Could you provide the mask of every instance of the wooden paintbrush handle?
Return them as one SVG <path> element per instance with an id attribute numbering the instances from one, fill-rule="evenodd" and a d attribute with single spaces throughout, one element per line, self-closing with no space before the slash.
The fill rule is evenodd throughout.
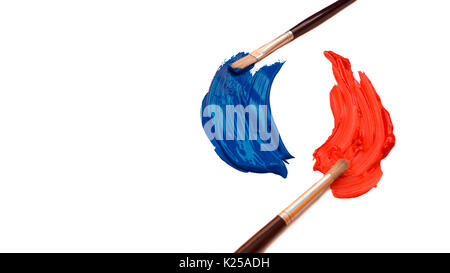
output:
<path id="1" fill-rule="evenodd" d="M 294 36 L 294 39 L 308 32 L 324 22 L 332 17 L 349 5 L 357 0 L 340 0 L 327 7 L 313 15 L 309 17 L 294 27 L 290 30 Z"/>
<path id="2" fill-rule="evenodd" d="M 273 40 L 233 63 L 230 66 L 233 72 L 238 73 L 242 72 L 247 68 L 265 58 L 272 53 L 290 42 L 321 24 L 349 5 L 357 0 L 340 0 L 331 5 L 311 16 L 294 27 Z"/>
<path id="3" fill-rule="evenodd" d="M 234 253 L 260 253 L 287 227 L 287 223 L 278 215 L 259 231 Z"/>
<path id="4" fill-rule="evenodd" d="M 290 224 L 298 217 L 314 202 L 323 194 L 332 182 L 336 179 L 348 168 L 349 163 L 346 159 L 341 159 L 335 163 L 331 169 L 318 181 L 315 183 L 305 192 L 279 214 L 270 222 L 259 231 L 234 253 L 256 253 L 263 252 L 268 245 Z"/>

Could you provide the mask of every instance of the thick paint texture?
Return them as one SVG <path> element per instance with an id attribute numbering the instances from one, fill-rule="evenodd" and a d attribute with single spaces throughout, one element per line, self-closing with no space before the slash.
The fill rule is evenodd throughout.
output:
<path id="1" fill-rule="evenodd" d="M 315 151 L 313 155 L 316 161 L 313 169 L 326 173 L 338 159 L 345 158 L 350 161 L 349 168 L 331 186 L 332 194 L 338 198 L 350 198 L 359 196 L 366 193 L 376 186 L 382 176 L 380 161 L 388 155 L 395 143 L 395 137 L 393 133 L 393 125 L 389 114 L 383 106 L 379 97 L 367 76 L 359 71 L 360 83 L 354 78 L 349 60 L 331 52 L 325 52 L 325 56 L 330 60 L 337 83 L 330 92 L 330 102 L 335 122 L 332 134 L 324 144 Z"/>
<path id="2" fill-rule="evenodd" d="M 238 73 L 232 72 L 229 68 L 230 64 L 247 54 L 239 53 L 224 63 L 217 71 L 212 81 L 209 91 L 205 96 L 202 103 L 201 111 L 202 125 L 210 140 L 215 147 L 215 151 L 221 159 L 234 168 L 243 172 L 270 173 L 277 174 L 285 178 L 287 175 L 286 160 L 292 158 L 282 142 L 272 116 L 269 99 L 271 86 L 273 81 L 283 64 L 279 62 L 261 68 L 253 74 L 248 70 Z M 245 108 L 247 112 L 243 116 L 233 115 L 234 124 L 227 123 L 227 106 Z M 254 122 L 250 122 L 252 116 L 257 116 L 257 127 Z M 263 120 L 266 124 L 266 128 L 260 124 Z M 210 131 L 214 131 L 215 135 L 211 137 Z M 261 107 L 267 111 L 261 111 Z M 220 134 L 216 134 L 219 129 Z M 211 130 L 211 121 L 213 125 Z"/>

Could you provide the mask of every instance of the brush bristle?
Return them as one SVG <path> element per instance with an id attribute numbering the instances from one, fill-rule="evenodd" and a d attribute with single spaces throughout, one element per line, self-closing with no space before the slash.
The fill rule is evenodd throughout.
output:
<path id="1" fill-rule="evenodd" d="M 338 161 L 334 164 L 334 166 L 326 173 L 330 174 L 333 178 L 333 179 L 337 179 L 348 167 L 350 162 L 345 159 L 342 159 Z"/>
<path id="2" fill-rule="evenodd" d="M 256 63 L 258 60 L 257 58 L 250 54 L 236 61 L 230 65 L 231 69 L 236 72 L 238 72 L 244 70 L 250 66 Z"/>

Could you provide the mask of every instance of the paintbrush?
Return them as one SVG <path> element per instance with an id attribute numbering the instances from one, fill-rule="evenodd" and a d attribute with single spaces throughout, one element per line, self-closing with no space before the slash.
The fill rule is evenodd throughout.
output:
<path id="1" fill-rule="evenodd" d="M 263 252 L 268 245 L 286 228 L 306 210 L 311 205 L 329 188 L 330 184 L 334 181 L 348 168 L 349 163 L 346 159 L 341 159 L 335 163 L 333 167 L 319 180 L 314 184 L 305 192 L 259 231 L 237 250 L 236 253 L 256 253 Z"/>
<path id="2" fill-rule="evenodd" d="M 273 40 L 254 51 L 242 58 L 236 61 L 230 65 L 231 70 L 237 73 L 248 68 L 266 57 L 278 49 L 313 29 L 335 15 L 349 5 L 357 0 L 339 0 L 329 6 L 309 17 L 286 32 Z"/>

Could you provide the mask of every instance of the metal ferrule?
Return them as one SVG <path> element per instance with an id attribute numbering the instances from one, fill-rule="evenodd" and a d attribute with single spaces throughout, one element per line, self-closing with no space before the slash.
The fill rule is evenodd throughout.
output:
<path id="1" fill-rule="evenodd" d="M 255 57 L 259 61 L 266 57 L 272 53 L 276 50 L 294 40 L 294 36 L 292 32 L 288 31 L 286 32 L 270 42 L 259 48 L 251 53 L 250 54 Z"/>
<path id="2" fill-rule="evenodd" d="M 310 188 L 278 215 L 288 224 L 289 224 L 293 221 L 299 216 L 316 200 L 327 190 L 329 186 L 335 179 L 329 173 L 325 175 Z"/>

